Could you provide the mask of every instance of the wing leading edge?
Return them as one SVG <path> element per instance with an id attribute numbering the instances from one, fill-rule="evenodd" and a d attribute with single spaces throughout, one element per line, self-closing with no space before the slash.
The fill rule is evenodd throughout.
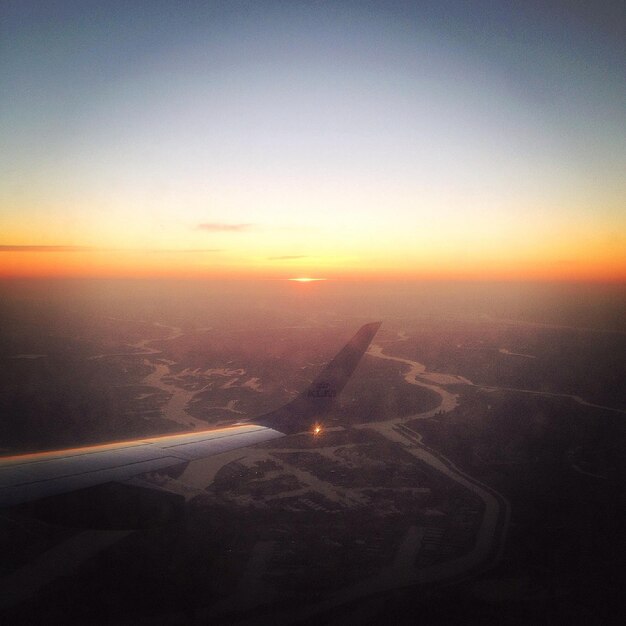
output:
<path id="1" fill-rule="evenodd" d="M 240 448 L 309 429 L 315 419 L 325 415 L 333 406 L 337 397 L 347 382 L 380 326 L 380 322 L 364 325 L 306 390 L 290 403 L 247 424 L 236 425 L 231 427 L 101 445 L 0 458 L 0 507 L 9 507 L 61 494 L 88 488 L 106 483 L 124 481 L 144 473 L 162 470 L 234 449 Z"/>

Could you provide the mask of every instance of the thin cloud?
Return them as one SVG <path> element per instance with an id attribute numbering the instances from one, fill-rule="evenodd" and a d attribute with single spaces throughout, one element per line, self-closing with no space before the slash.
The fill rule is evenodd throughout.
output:
<path id="1" fill-rule="evenodd" d="M 152 249 L 146 250 L 146 252 L 153 253 L 173 254 L 184 253 L 215 253 L 222 252 L 225 250 L 216 248 L 210 249 L 201 248 L 203 249 Z"/>
<path id="2" fill-rule="evenodd" d="M 91 246 L 57 245 L 0 245 L 0 252 L 64 252 L 121 252 L 159 254 L 196 253 L 214 253 L 223 252 L 225 249 L 219 248 L 181 249 L 168 249 L 152 248 L 148 249 L 140 248 L 103 248 Z"/>
<path id="3" fill-rule="evenodd" d="M 268 257 L 268 260 L 291 260 L 307 258 L 309 257 L 306 255 L 284 255 L 282 256 L 274 256 Z"/>
<path id="4" fill-rule="evenodd" d="M 210 223 L 202 223 L 198 224 L 196 228 L 200 230 L 211 232 L 239 232 L 248 230 L 254 225 L 247 223 L 243 223 L 235 224 L 216 222 L 212 222 Z"/>
<path id="5" fill-rule="evenodd" d="M 60 245 L 0 245 L 0 252 L 85 252 L 94 250 L 95 248 L 88 246 Z"/>

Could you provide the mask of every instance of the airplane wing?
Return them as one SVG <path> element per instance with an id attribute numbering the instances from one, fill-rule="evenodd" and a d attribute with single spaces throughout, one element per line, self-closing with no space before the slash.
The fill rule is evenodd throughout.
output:
<path id="1" fill-rule="evenodd" d="M 347 382 L 380 326 L 378 322 L 363 326 L 304 392 L 286 406 L 247 423 L 224 428 L 78 448 L 0 458 L 0 508 L 13 506 L 114 482 L 125 481 L 141 474 L 174 467 L 202 458 L 310 429 L 314 422 L 332 408 L 336 398 Z"/>

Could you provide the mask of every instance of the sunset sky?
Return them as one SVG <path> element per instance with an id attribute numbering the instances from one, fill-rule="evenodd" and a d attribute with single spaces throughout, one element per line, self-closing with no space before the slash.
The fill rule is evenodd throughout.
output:
<path id="1" fill-rule="evenodd" d="M 626 20 L 623 3 L 513 2 L 127 2 L 19 2 L 2 2 L 0 30 L 0 276 L 84 276 L 420 278 L 626 280 Z"/>

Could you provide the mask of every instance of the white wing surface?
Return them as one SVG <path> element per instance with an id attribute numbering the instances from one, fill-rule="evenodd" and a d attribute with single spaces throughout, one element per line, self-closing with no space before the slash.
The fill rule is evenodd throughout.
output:
<path id="1" fill-rule="evenodd" d="M 116 443 L 10 457 L 0 458 L 0 507 L 6 507 L 114 481 L 123 481 L 143 473 L 156 471 L 220 453 L 284 436 L 284 434 L 269 428 L 253 425 L 242 425 L 227 428 Z"/>

